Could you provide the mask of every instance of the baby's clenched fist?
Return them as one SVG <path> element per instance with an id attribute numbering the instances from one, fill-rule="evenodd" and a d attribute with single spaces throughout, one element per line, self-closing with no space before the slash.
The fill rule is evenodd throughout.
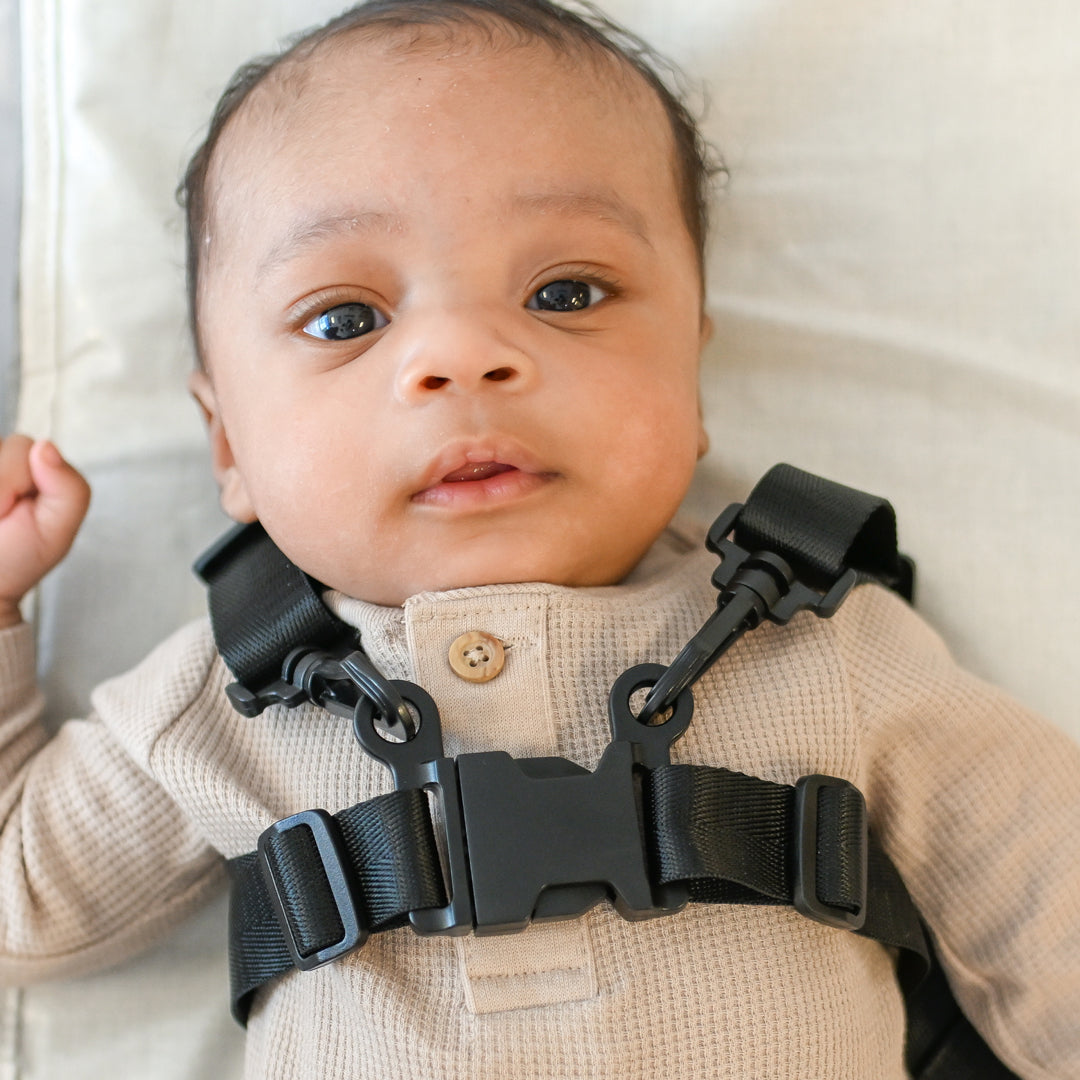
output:
<path id="1" fill-rule="evenodd" d="M 85 516 L 89 503 L 91 489 L 81 474 L 65 461 L 51 441 L 35 441 L 23 435 L 12 435 L 0 441 L 0 628 L 19 622 L 19 602 L 67 553 Z"/>

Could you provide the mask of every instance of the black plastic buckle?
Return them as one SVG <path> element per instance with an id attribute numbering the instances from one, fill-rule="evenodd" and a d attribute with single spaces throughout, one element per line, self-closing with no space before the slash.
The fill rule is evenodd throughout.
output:
<path id="1" fill-rule="evenodd" d="M 346 858 L 334 819 L 325 810 L 313 809 L 300 812 L 277 822 L 264 831 L 258 840 L 258 852 L 262 873 L 292 961 L 300 970 L 309 970 L 323 965 L 364 944 L 370 933 L 363 923 L 347 869 Z M 312 952 L 302 952 L 294 928 L 288 916 L 283 887 L 276 872 L 270 850 L 271 843 L 282 834 L 300 828 L 308 830 L 326 876 L 344 933 L 338 941 Z"/>
<path id="2" fill-rule="evenodd" d="M 860 930 L 865 923 L 868 887 L 868 829 L 865 802 L 861 792 L 847 780 L 820 774 L 801 777 L 795 785 L 794 818 L 795 828 L 793 902 L 795 909 L 804 916 L 826 925 L 849 930 Z M 818 894 L 817 874 L 819 858 L 819 794 L 826 787 L 840 787 L 861 806 L 861 831 L 856 859 L 858 906 L 855 912 L 826 903 Z"/>
<path id="3" fill-rule="evenodd" d="M 643 830 L 640 791 L 641 772 L 670 762 L 670 746 L 687 730 L 694 708 L 689 691 L 677 698 L 671 717 L 663 724 L 647 725 L 631 712 L 631 695 L 653 684 L 665 668 L 658 665 L 640 665 L 623 673 L 612 688 L 608 706 L 612 740 L 594 772 L 563 758 L 514 759 L 504 752 L 465 754 L 453 760 L 444 758 L 438 709 L 423 689 L 405 682 L 393 683 L 420 717 L 414 735 L 403 742 L 390 742 L 376 730 L 377 709 L 369 697 L 358 701 L 353 730 L 363 749 L 391 769 L 397 789 L 424 788 L 435 792 L 441 809 L 447 907 L 412 911 L 409 922 L 419 934 L 504 933 L 522 929 L 530 922 L 574 918 L 608 897 L 625 919 L 643 919 L 677 912 L 688 900 L 687 888 L 677 884 L 653 886 Z"/>
<path id="4" fill-rule="evenodd" d="M 642 918 L 656 907 L 647 876 L 633 790 L 633 764 L 628 744 L 610 744 L 594 773 L 563 759 L 514 759 L 502 752 L 466 754 L 456 760 L 469 853 L 476 933 L 505 933 L 524 929 L 530 921 L 571 917 L 589 909 L 611 891 L 619 913 L 628 918 Z"/>

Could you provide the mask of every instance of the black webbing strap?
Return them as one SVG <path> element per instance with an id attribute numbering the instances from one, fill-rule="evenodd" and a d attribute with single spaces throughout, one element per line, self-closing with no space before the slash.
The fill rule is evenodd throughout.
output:
<path id="1" fill-rule="evenodd" d="M 217 649 L 239 683 L 254 690 L 280 679 L 283 658 L 297 646 L 328 648 L 340 641 L 355 639 L 355 631 L 335 617 L 321 601 L 321 586 L 290 562 L 266 533 L 258 522 L 235 527 L 202 555 L 194 568 L 209 587 L 208 603 Z"/>
<path id="2" fill-rule="evenodd" d="M 828 590 L 846 570 L 853 569 L 863 578 L 877 580 L 912 600 L 912 564 L 898 552 L 894 510 L 887 500 L 823 478 L 783 463 L 771 468 L 756 485 L 739 514 L 735 527 L 735 542 L 751 551 L 778 552 L 791 564 L 799 580 L 812 587 Z"/>
<path id="3" fill-rule="evenodd" d="M 324 819 L 340 831 L 341 849 L 328 855 L 309 828 L 311 811 L 280 823 L 260 843 L 260 850 L 231 860 L 230 955 L 233 1013 L 243 1024 L 258 986 L 296 967 L 316 966 L 362 944 L 368 933 L 405 925 L 409 911 L 445 904 L 444 886 L 426 798 L 418 788 L 386 794 Z M 801 827 L 796 807 L 798 789 L 719 768 L 677 764 L 652 769 L 644 781 L 645 826 L 653 886 L 684 883 L 693 902 L 792 905 L 798 881 Z M 821 787 L 815 806 L 816 861 L 811 891 L 828 908 L 865 912 L 859 933 L 901 950 L 900 976 L 905 988 L 915 985 L 926 971 L 928 948 L 917 913 L 893 864 L 871 837 L 866 879 L 862 878 L 861 856 L 865 837 L 863 801 L 853 787 Z M 349 935 L 345 917 L 355 904 L 363 933 Z M 345 900 L 329 877 L 353 882 Z"/>
<path id="4" fill-rule="evenodd" d="M 647 776 L 644 790 L 646 826 L 657 884 L 685 883 L 692 901 L 708 903 L 792 904 L 795 894 L 799 837 L 795 788 L 719 768 L 679 764 L 658 767 Z M 870 832 L 865 893 L 861 891 L 857 869 L 862 801 L 842 785 L 824 787 L 820 790 L 815 892 L 828 906 L 850 910 L 865 902 L 865 921 L 855 932 L 898 950 L 898 976 L 905 998 L 907 1021 L 905 1056 L 908 1073 L 917 1080 L 1020 1080 L 994 1054 L 958 1006 L 912 900 L 894 864 Z"/>
<path id="5" fill-rule="evenodd" d="M 420 788 L 390 792 L 331 816 L 323 814 L 323 825 L 337 851 L 331 857 L 310 824 L 309 813 L 282 822 L 260 842 L 260 849 L 228 861 L 231 886 L 229 919 L 231 1000 L 234 1017 L 244 1025 L 256 990 L 268 981 L 305 963 L 306 958 L 336 955 L 362 944 L 368 934 L 404 925 L 412 911 L 446 904 L 442 874 L 425 793 Z M 349 919 L 355 920 L 360 932 L 349 935 Z"/>
<path id="6" fill-rule="evenodd" d="M 647 832 L 656 884 L 682 882 L 688 886 L 690 899 L 696 902 L 791 905 L 795 902 L 800 840 L 795 788 L 720 768 L 677 764 L 658 767 L 646 776 L 644 791 Z M 928 965 L 928 947 L 919 916 L 898 872 L 871 833 L 868 840 L 866 881 L 861 880 L 864 806 L 855 788 L 823 786 L 817 804 L 815 879 L 808 885 L 825 906 L 855 913 L 865 907 L 865 919 L 855 932 L 901 950 L 900 977 L 906 987 L 912 987 L 925 975 Z"/>
<path id="7" fill-rule="evenodd" d="M 1020 1080 L 994 1054 L 958 1006 L 939 962 L 931 949 L 931 966 L 929 974 L 905 1000 L 907 1021 L 905 1060 L 910 1075 L 917 1080 Z"/>

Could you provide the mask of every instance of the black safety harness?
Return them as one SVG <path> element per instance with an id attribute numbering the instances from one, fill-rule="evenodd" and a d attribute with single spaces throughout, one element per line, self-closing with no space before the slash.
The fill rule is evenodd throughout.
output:
<path id="1" fill-rule="evenodd" d="M 226 692 L 237 711 L 252 718 L 270 706 L 294 707 L 309 700 L 349 721 L 360 745 L 390 770 L 395 790 L 338 812 L 309 808 L 266 829 L 255 851 L 231 860 L 230 957 L 233 1013 L 243 1024 L 259 987 L 289 970 L 316 968 L 362 946 L 370 934 L 407 925 L 422 936 L 523 930 L 531 921 L 574 918 L 607 897 L 628 920 L 678 913 L 688 902 L 790 905 L 811 920 L 874 939 L 897 950 L 898 974 L 908 1007 L 907 1065 L 922 1080 L 1006 1080 L 1013 1075 L 993 1055 L 956 1006 L 903 880 L 869 828 L 863 795 L 845 779 L 815 774 L 788 786 L 715 767 L 670 762 L 670 748 L 686 731 L 693 713 L 692 685 L 742 634 L 768 620 L 782 625 L 802 610 L 829 618 L 857 583 L 877 580 L 912 600 L 914 567 L 897 549 L 894 511 L 887 501 L 780 464 L 764 475 L 745 503 L 730 505 L 709 530 L 706 546 L 722 560 L 711 579 L 718 592 L 717 609 L 669 666 L 641 663 L 616 678 L 609 695 L 610 742 L 593 772 L 563 758 L 514 759 L 502 751 L 444 757 L 438 707 L 421 686 L 383 678 L 357 644 L 357 633 L 322 604 L 323 587 L 288 561 L 258 524 L 237 527 L 202 556 L 195 569 L 206 582 L 217 648 L 237 680 Z M 647 688 L 645 704 L 635 711 L 630 698 Z"/>

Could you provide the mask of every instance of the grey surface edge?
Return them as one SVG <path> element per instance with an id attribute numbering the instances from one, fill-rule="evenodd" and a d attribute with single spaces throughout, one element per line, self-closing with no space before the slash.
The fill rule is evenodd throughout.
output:
<path id="1" fill-rule="evenodd" d="M 21 121 L 20 114 L 19 19 L 18 0 L 0 0 L 0 433 L 9 431 L 14 421 L 19 381 L 18 346 L 18 254 L 21 195 Z"/>

